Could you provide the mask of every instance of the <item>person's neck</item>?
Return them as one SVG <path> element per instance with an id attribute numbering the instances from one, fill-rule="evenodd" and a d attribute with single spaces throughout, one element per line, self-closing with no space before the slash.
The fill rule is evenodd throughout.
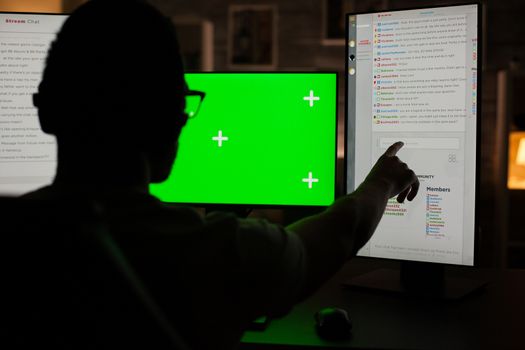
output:
<path id="1" fill-rule="evenodd" d="M 112 147 L 100 147 L 100 145 L 92 147 L 69 147 L 59 144 L 58 151 L 58 164 L 53 186 L 72 188 L 82 191 L 92 193 L 137 192 L 147 193 L 150 179 L 148 166 L 144 156 L 138 152 L 134 154 L 128 150 L 116 150 Z"/>

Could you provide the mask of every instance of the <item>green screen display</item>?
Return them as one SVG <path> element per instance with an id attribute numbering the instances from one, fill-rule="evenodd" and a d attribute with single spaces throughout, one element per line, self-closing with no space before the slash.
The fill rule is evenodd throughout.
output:
<path id="1" fill-rule="evenodd" d="M 204 204 L 289 205 L 325 206 L 333 203 L 335 192 L 336 151 L 336 106 L 337 78 L 336 73 L 187 73 L 186 80 L 190 89 L 204 91 L 206 95 L 197 115 L 189 119 L 179 139 L 179 150 L 171 174 L 164 183 L 150 185 L 150 192 L 164 202 Z"/>

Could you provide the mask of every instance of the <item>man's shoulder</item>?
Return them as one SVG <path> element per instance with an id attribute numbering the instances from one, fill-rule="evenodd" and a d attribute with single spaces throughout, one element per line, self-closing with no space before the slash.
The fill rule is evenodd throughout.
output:
<path id="1" fill-rule="evenodd" d="M 271 224 L 265 220 L 255 219 L 238 219 L 235 214 L 228 212 L 216 211 L 206 215 L 191 207 L 165 203 L 148 193 L 133 191 L 106 193 L 95 193 L 87 192 L 77 188 L 63 188 L 55 186 L 46 186 L 21 197 L 30 200 L 43 200 L 60 201 L 66 203 L 75 203 L 84 199 L 95 201 L 100 205 L 112 228 L 119 232 L 132 233 L 146 233 L 172 234 L 177 232 L 179 237 L 185 233 L 191 233 L 193 240 L 206 238 L 211 241 L 222 240 L 226 239 L 239 242 L 243 245 L 264 246 L 278 246 L 284 244 L 287 239 L 284 228 L 278 225 Z"/>
<path id="2" fill-rule="evenodd" d="M 101 210 L 104 216 L 113 227 L 134 231 L 134 229 L 143 229 L 148 226 L 158 230 L 164 228 L 168 230 L 175 226 L 181 228 L 186 227 L 195 229 L 205 224 L 199 212 L 192 208 L 164 203 L 148 193 L 133 190 L 125 191 L 103 192 L 86 191 L 81 188 L 73 187 L 67 188 L 55 186 L 47 186 L 23 195 L 19 198 L 30 201 L 42 201 L 57 202 L 74 205 L 80 202 L 87 201 L 95 203 Z"/>

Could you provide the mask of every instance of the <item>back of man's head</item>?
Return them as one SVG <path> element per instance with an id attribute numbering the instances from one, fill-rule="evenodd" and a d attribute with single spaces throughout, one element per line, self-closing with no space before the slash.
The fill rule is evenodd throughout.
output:
<path id="1" fill-rule="evenodd" d="M 183 115 L 185 86 L 181 58 L 174 28 L 172 24 L 154 8 L 139 0 L 91 0 L 71 14 L 60 31 L 49 52 L 37 100 L 42 128 L 46 132 L 56 135 L 59 141 L 66 140 L 70 143 L 83 142 L 88 139 L 107 144 L 124 144 L 131 149 L 151 150 L 175 143 L 185 119 Z"/>

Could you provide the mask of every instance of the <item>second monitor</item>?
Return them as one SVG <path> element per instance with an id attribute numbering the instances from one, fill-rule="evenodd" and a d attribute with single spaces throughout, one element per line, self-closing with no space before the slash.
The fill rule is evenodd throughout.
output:
<path id="1" fill-rule="evenodd" d="M 479 4 L 357 14 L 347 16 L 347 181 L 348 192 L 359 186 L 374 163 L 393 142 L 402 140 L 405 144 L 398 156 L 416 172 L 421 185 L 417 196 L 412 203 L 398 203 L 394 198 L 388 202 L 384 216 L 371 240 L 361 250 L 358 255 L 403 260 L 465 265 L 474 265 L 475 211 L 477 175 L 476 169 L 479 150 L 479 36 Z"/>

